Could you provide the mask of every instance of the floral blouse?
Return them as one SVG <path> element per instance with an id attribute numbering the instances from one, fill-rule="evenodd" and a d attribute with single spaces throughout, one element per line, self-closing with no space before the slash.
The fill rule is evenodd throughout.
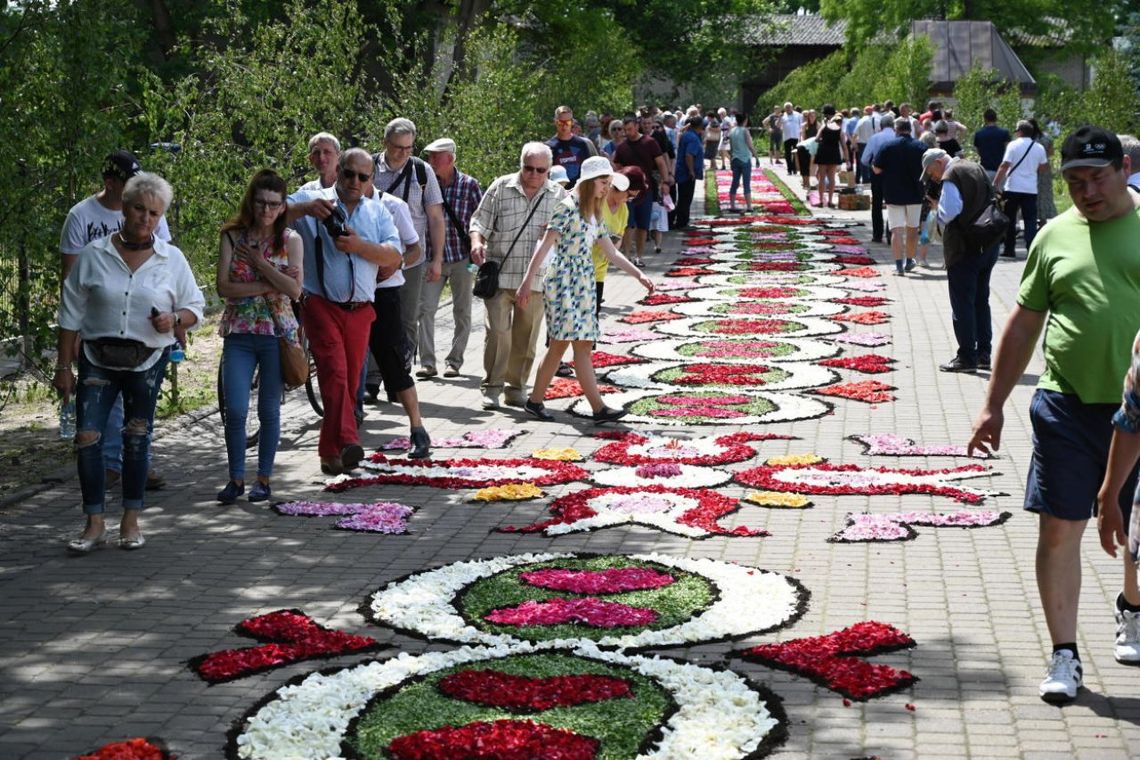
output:
<path id="1" fill-rule="evenodd" d="M 283 293 L 275 292 L 262 296 L 227 298 L 219 330 L 223 337 L 232 334 L 250 334 L 283 337 L 293 343 L 298 342 L 298 323 L 293 311 L 290 297 Z M 255 269 L 235 255 L 231 257 L 229 277 L 233 282 L 252 283 L 261 279 Z M 289 266 L 285 246 L 274 252 L 271 239 L 262 242 L 260 254 L 270 261 L 282 271 Z M 244 230 L 236 240 L 230 239 L 234 249 L 242 243 L 248 243 L 247 235 Z M 297 233 L 290 229 L 285 229 L 285 239 Z"/>

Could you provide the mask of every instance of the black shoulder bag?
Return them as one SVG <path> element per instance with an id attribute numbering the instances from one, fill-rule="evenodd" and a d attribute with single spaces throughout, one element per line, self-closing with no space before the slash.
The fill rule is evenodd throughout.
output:
<path id="1" fill-rule="evenodd" d="M 499 275 L 502 265 L 511 254 L 515 246 L 542 202 L 542 191 L 540 190 L 537 199 L 515 237 L 502 261 L 498 263 L 488 258 L 479 268 L 476 274 L 473 285 L 473 295 L 483 299 L 493 298 L 499 290 Z"/>
<path id="2" fill-rule="evenodd" d="M 460 239 L 462 249 L 467 256 L 470 256 L 471 243 L 468 231 L 463 227 L 454 211 L 451 207 L 446 198 L 441 196 L 442 204 L 445 211 L 456 231 Z"/>
<path id="3" fill-rule="evenodd" d="M 992 184 L 988 186 L 988 194 L 986 203 L 983 207 L 964 227 L 963 232 L 965 237 L 978 248 L 978 253 L 983 252 L 1004 238 L 1011 221 L 996 201 Z"/>

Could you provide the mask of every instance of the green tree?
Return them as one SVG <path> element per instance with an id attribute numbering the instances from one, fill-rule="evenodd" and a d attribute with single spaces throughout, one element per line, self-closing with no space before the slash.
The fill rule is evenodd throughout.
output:
<path id="1" fill-rule="evenodd" d="M 1140 122 L 1138 107 L 1140 103 L 1140 91 L 1131 75 L 1131 58 L 1114 49 L 1109 49 L 1093 59 L 1094 77 L 1090 87 L 1082 96 L 1082 108 L 1086 119 L 1094 121 L 1098 125 L 1119 133 L 1135 132 Z"/>
<path id="2" fill-rule="evenodd" d="M 7 5 L 0 13 L 0 338 L 23 333 L 25 325 L 33 358 L 53 342 L 59 283 L 59 230 L 68 207 L 101 187 L 100 169 L 104 155 L 119 147 L 139 150 L 141 144 L 133 127 L 140 41 L 134 30 L 139 21 L 133 3 L 128 0 L 66 0 L 51 3 L 35 1 Z M 21 281 L 20 264 L 25 264 L 28 276 Z"/>

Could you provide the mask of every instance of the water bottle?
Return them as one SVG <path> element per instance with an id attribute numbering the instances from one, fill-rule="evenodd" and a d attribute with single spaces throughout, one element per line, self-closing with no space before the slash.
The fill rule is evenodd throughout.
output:
<path id="1" fill-rule="evenodd" d="M 176 340 L 171 349 L 169 356 L 169 361 L 175 364 L 180 363 L 185 357 L 184 349 L 180 342 Z"/>
<path id="2" fill-rule="evenodd" d="M 469 261 L 466 265 L 466 267 L 469 273 L 474 274 L 478 272 L 479 266 L 473 262 Z"/>
<path id="3" fill-rule="evenodd" d="M 74 397 L 69 397 L 66 401 L 62 402 L 60 407 L 59 422 L 59 436 L 61 440 L 74 440 L 77 432 L 76 405 Z"/>

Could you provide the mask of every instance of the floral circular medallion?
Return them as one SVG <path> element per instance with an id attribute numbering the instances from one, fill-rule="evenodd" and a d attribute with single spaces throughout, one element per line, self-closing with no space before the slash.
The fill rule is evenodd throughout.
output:
<path id="1" fill-rule="evenodd" d="M 585 641 L 566 646 L 519 644 L 513 647 L 464 647 L 452 651 L 402 655 L 311 675 L 279 689 L 244 719 L 232 736 L 229 753 L 245 760 L 276 760 L 283 757 L 311 760 L 345 756 L 407 758 L 444 757 L 488 758 L 554 756 L 565 758 L 757 757 L 786 738 L 786 719 L 778 699 L 733 673 L 667 659 L 604 651 Z"/>
<path id="2" fill-rule="evenodd" d="M 566 553 L 513 555 L 461 562 L 415 574 L 392 583 L 372 596 L 366 607 L 375 621 L 431 640 L 484 645 L 513 644 L 522 641 L 592 640 L 601 645 L 628 649 L 731 638 L 776 629 L 799 617 L 806 594 L 794 580 L 776 573 L 714 560 L 682 558 L 663 555 L 591 555 Z M 560 570 L 579 586 L 563 585 L 554 590 L 535 578 L 536 572 Z M 631 586 L 618 586 L 616 591 L 599 592 L 597 584 L 612 581 L 608 577 L 632 571 L 640 578 Z M 658 583 L 660 576 L 672 579 L 666 586 Z"/>

